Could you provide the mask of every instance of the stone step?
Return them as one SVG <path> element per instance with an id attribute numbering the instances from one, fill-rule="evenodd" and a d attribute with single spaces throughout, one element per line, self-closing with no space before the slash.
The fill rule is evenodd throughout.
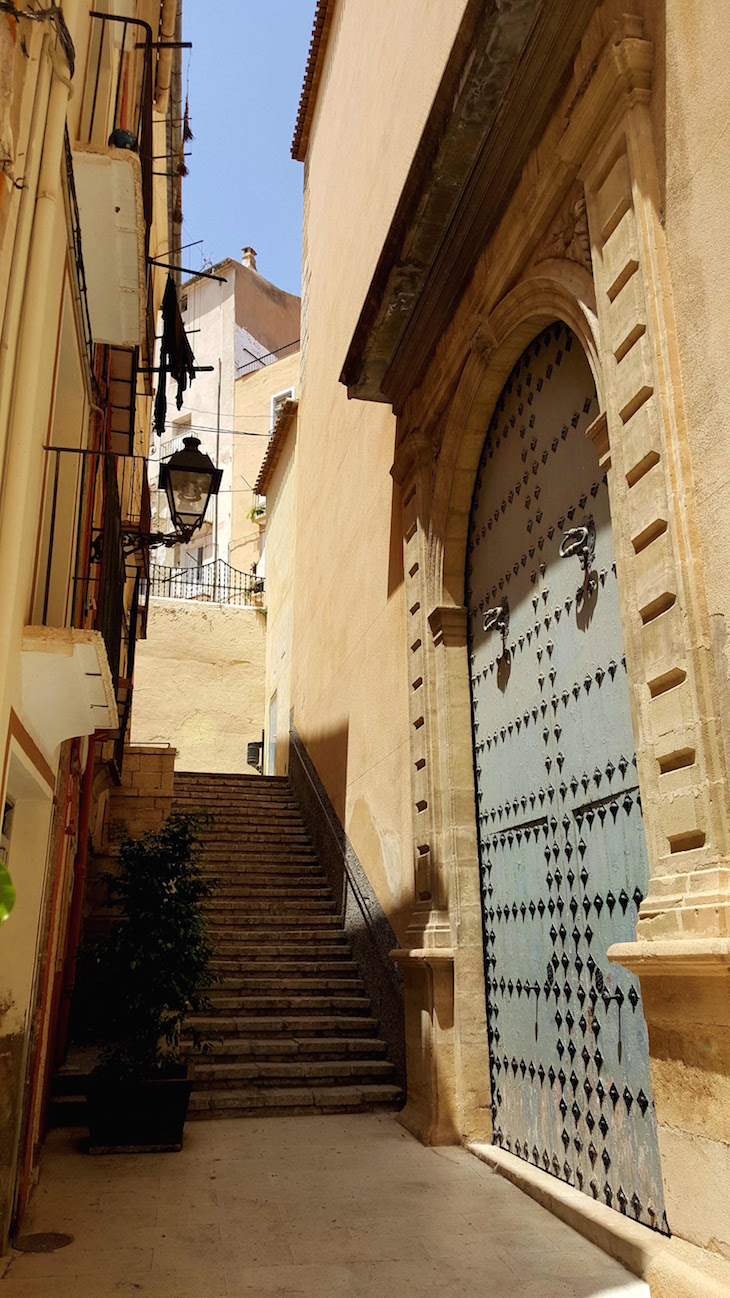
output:
<path id="1" fill-rule="evenodd" d="M 296 839 L 300 839 L 306 842 L 312 842 L 304 825 L 294 821 L 286 824 L 272 824 L 268 816 L 255 826 L 250 826 L 240 817 L 227 823 L 216 818 L 211 826 L 202 836 L 206 843 L 232 839 L 244 839 L 248 842 L 256 842 L 260 840 L 275 842 Z"/>
<path id="2" fill-rule="evenodd" d="M 188 1049 L 187 1058 L 192 1063 L 214 1060 L 220 1063 L 253 1059 L 265 1061 L 300 1058 L 325 1060 L 351 1058 L 375 1060 L 386 1057 L 386 1044 L 376 1036 L 314 1036 L 302 1038 L 271 1036 L 267 1038 L 249 1037 L 223 1037 L 208 1042 L 204 1052 Z"/>
<path id="3" fill-rule="evenodd" d="M 267 974 L 232 974 L 220 976 L 215 986 L 207 994 L 209 998 L 217 991 L 224 990 L 229 993 L 264 994 L 286 994 L 292 992 L 298 992 L 309 994 L 316 992 L 338 992 L 354 995 L 365 995 L 363 983 L 355 971 L 351 977 L 334 977 L 290 975 L 281 974 L 277 972 Z"/>
<path id="4" fill-rule="evenodd" d="M 250 930 L 283 931 L 291 929 L 307 933 L 316 932 L 329 934 L 330 930 L 342 929 L 342 923 L 339 915 L 305 911 L 272 911 L 260 909 L 252 912 L 245 910 L 236 916 L 235 924 L 231 924 L 231 914 L 230 910 L 218 914 L 217 918 L 209 914 L 207 922 L 211 934 L 215 934 L 216 940 L 228 939 L 246 935 Z"/>
<path id="5" fill-rule="evenodd" d="M 340 960 L 351 954 L 348 942 L 322 938 L 309 941 L 301 935 L 287 937 L 274 931 L 266 937 L 254 936 L 249 941 L 228 939 L 214 944 L 214 954 L 219 957 L 230 957 L 237 959 L 264 957 L 267 961 L 294 956 L 301 960 L 320 960 L 333 956 Z"/>
<path id="6" fill-rule="evenodd" d="M 215 954 L 215 962 L 228 957 L 237 965 L 244 961 L 250 961 L 260 957 L 267 961 L 278 960 L 295 960 L 303 962 L 334 960 L 340 962 L 349 955 L 349 947 L 331 941 L 311 942 L 282 942 L 251 940 L 233 945 L 227 943 L 225 949 L 219 948 Z"/>
<path id="7" fill-rule="evenodd" d="M 268 901 L 285 904 L 290 903 L 331 903 L 331 890 L 317 881 L 302 880 L 295 886 L 288 882 L 280 883 L 272 880 L 264 883 L 242 883 L 221 888 L 217 888 L 214 895 L 206 901 L 205 906 L 215 909 L 229 906 L 233 901 L 249 902 Z"/>
<path id="8" fill-rule="evenodd" d="M 254 1015 L 220 1016 L 201 1014 L 189 1017 L 187 1024 L 198 1032 L 203 1039 L 207 1036 L 215 1038 L 278 1035 L 295 1037 L 300 1036 L 335 1035 L 376 1035 L 377 1021 L 366 1015 L 311 1015 L 297 1014 L 261 1016 Z"/>
<path id="9" fill-rule="evenodd" d="M 317 994 L 296 993 L 286 994 L 234 993 L 224 990 L 211 990 L 205 995 L 209 1003 L 205 1015 L 213 1016 L 243 1013 L 247 1015 L 260 1014 L 272 1016 L 281 1013 L 329 1014 L 333 1013 L 352 1014 L 369 1013 L 371 1009 L 370 997 L 359 995 L 349 995 L 345 993 Z"/>
<path id="10" fill-rule="evenodd" d="M 176 770 L 174 778 L 176 782 L 184 783 L 188 782 L 207 783 L 217 785 L 223 782 L 233 782 L 250 786 L 267 787 L 290 787 L 286 776 L 259 775 L 247 772 L 221 772 Z"/>
<path id="11" fill-rule="evenodd" d="M 398 1108 L 403 1102 L 403 1092 L 394 1084 L 375 1083 L 339 1087 L 283 1088 L 251 1088 L 223 1091 L 194 1091 L 191 1097 L 189 1113 L 190 1118 L 244 1116 L 259 1116 L 269 1110 L 284 1115 L 307 1113 L 363 1112 L 376 1107 Z"/>
<path id="12" fill-rule="evenodd" d="M 313 849 L 293 849 L 286 846 L 264 850 L 259 847 L 248 850 L 244 847 L 205 849 L 201 854 L 201 865 L 209 872 L 213 872 L 217 869 L 241 870 L 258 868 L 262 870 L 277 868 L 284 870 L 288 867 L 292 871 L 299 869 L 322 873 L 322 868 Z"/>
<path id="13" fill-rule="evenodd" d="M 248 855 L 227 851 L 218 857 L 203 857 L 200 861 L 202 873 L 212 879 L 220 879 L 222 884 L 230 880 L 237 884 L 260 875 L 266 879 L 317 879 L 321 881 L 326 877 L 316 857 L 300 857 L 285 850 L 278 858 L 271 855 L 262 856 L 255 853 Z"/>
<path id="14" fill-rule="evenodd" d="M 230 823 L 235 826 L 244 818 L 248 821 L 259 823 L 267 826 L 280 823 L 285 825 L 296 824 L 304 829 L 305 823 L 298 808 L 293 805 L 278 805 L 274 807 L 266 803 L 254 804 L 249 800 L 215 801 L 211 799 L 204 814 L 211 814 L 213 826 Z M 172 806 L 173 811 L 183 811 L 189 808 L 189 803 L 183 803 L 173 799 Z"/>
<path id="15" fill-rule="evenodd" d="M 232 956 L 214 956 L 210 963 L 213 971 L 225 978 L 229 976 L 300 976 L 308 982 L 314 977 L 349 976 L 359 976 L 353 959 L 341 951 L 339 960 L 327 959 L 320 962 L 313 960 L 305 963 L 299 959 L 284 959 L 270 960 L 263 958 L 249 959 Z"/>
<path id="16" fill-rule="evenodd" d="M 285 849 L 278 853 L 265 853 L 222 852 L 215 855 L 202 855 L 201 862 L 203 872 L 207 875 L 224 879 L 227 875 L 234 881 L 241 881 L 250 877 L 260 876 L 287 879 L 285 877 L 325 879 L 322 868 L 313 853 L 291 853 Z"/>
<path id="17" fill-rule="evenodd" d="M 311 911 L 315 914 L 329 915 L 335 910 L 335 902 L 330 900 L 332 894 L 326 889 L 317 889 L 317 897 L 308 897 L 307 894 L 292 892 L 285 897 L 258 892 L 239 893 L 239 897 L 210 897 L 203 904 L 209 915 L 230 914 L 231 910 L 243 910 L 252 915 L 262 911 L 272 911 L 279 915 L 300 914 Z M 234 906 L 230 903 L 238 901 L 239 905 Z"/>
<path id="18" fill-rule="evenodd" d="M 268 932 L 250 932 L 245 935 L 211 935 L 215 955 L 237 955 L 241 958 L 254 954 L 258 955 L 265 954 L 267 959 L 272 959 L 278 954 L 294 949 L 297 955 L 318 955 L 322 949 L 328 951 L 336 951 L 340 959 L 349 954 L 349 943 L 343 933 L 283 933 L 272 927 Z"/>
<path id="19" fill-rule="evenodd" d="M 243 1082 L 248 1086 L 262 1087 L 299 1085 L 303 1082 L 315 1082 L 319 1085 L 337 1085 L 344 1079 L 366 1084 L 378 1080 L 392 1081 L 394 1072 L 393 1065 L 386 1059 L 346 1059 L 321 1059 L 286 1060 L 272 1061 L 258 1060 L 229 1063 L 215 1062 L 193 1063 L 192 1072 L 196 1090 L 231 1089 Z"/>

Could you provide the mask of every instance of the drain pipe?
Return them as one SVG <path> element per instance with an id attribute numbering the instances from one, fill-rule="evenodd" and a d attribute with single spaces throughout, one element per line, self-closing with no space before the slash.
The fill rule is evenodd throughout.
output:
<path id="1" fill-rule="evenodd" d="M 55 1035 L 55 1064 L 65 1062 L 71 1001 L 75 983 L 78 953 L 80 945 L 87 870 L 89 833 L 95 762 L 95 745 L 92 737 L 89 741 L 87 760 L 82 782 L 77 845 L 74 866 L 74 878 L 63 971 L 63 981 Z"/>
<path id="2" fill-rule="evenodd" d="M 163 116 L 168 110 L 172 75 L 173 49 L 169 47 L 159 49 L 157 68 L 155 94 L 155 108 Z M 162 0 L 159 42 L 173 42 L 175 39 L 178 9 L 178 0 Z"/>

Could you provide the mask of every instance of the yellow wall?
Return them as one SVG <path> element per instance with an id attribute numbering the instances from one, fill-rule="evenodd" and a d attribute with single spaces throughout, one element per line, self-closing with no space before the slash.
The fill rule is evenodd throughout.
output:
<path id="1" fill-rule="evenodd" d="M 170 743 L 178 750 L 177 770 L 256 773 L 246 763 L 247 742 L 260 741 L 264 723 L 264 690 L 266 619 L 260 611 L 186 601 L 152 599 L 150 605 L 147 641 L 138 645 L 135 669 L 135 686 L 130 740 L 131 744 Z"/>
<path id="2" fill-rule="evenodd" d="M 296 561 L 296 423 L 294 419 L 273 474 L 267 496 L 266 535 L 266 597 L 268 610 L 266 640 L 266 728 L 267 774 L 285 775 L 288 771 L 289 737 L 292 677 L 293 601 L 293 584 Z M 270 740 L 270 703 L 276 694 L 276 744 L 275 769 L 271 769 L 268 755 Z"/>
<path id="3" fill-rule="evenodd" d="M 399 505 L 389 472 L 394 455 L 395 421 L 388 408 L 349 401 L 338 377 L 389 225 L 465 7 L 464 0 L 392 0 L 384 23 L 381 7 L 368 0 L 352 0 L 335 8 L 305 167 L 304 285 L 302 375 L 297 453 L 297 566 L 295 584 L 294 696 L 295 722 L 365 870 L 400 935 L 413 890 L 405 654 L 398 652 L 405 633 Z"/>
<path id="4" fill-rule="evenodd" d="M 232 482 L 233 487 L 230 562 L 233 567 L 245 572 L 250 571 L 252 564 L 260 560 L 262 543 L 262 529 L 248 517 L 255 498 L 253 490 L 268 444 L 268 435 L 272 431 L 271 398 L 286 389 L 293 389 L 295 397 L 299 394 L 299 351 L 236 380 L 234 428 L 239 434 L 252 432 L 255 436 L 234 436 Z"/>

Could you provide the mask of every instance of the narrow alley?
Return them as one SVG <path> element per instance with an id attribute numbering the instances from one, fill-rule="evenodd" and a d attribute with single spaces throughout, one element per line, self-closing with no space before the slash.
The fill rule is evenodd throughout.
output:
<path id="1" fill-rule="evenodd" d="M 2 1298 L 280 1298 L 387 1298 L 466 1298 L 648 1298 L 649 1288 L 469 1153 L 456 1148 L 424 1148 L 389 1115 L 365 1114 L 197 1122 L 189 1125 L 182 1154 L 89 1158 L 78 1151 L 79 1133 L 55 1132 L 47 1142 L 42 1179 L 33 1199 L 25 1232 L 68 1232 L 74 1242 L 51 1254 L 13 1256 L 2 1282 Z"/>
<path id="2" fill-rule="evenodd" d="M 730 1298 L 730 268 L 726 230 L 730 191 L 730 0 L 0 0 L 0 1298 Z"/>

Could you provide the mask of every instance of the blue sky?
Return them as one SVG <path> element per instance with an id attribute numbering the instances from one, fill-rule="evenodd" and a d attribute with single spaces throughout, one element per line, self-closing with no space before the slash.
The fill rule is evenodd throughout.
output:
<path id="1" fill-rule="evenodd" d="M 316 0 L 184 0 L 184 39 L 193 41 L 193 51 L 183 51 L 183 95 L 189 67 L 190 120 L 194 134 L 183 193 L 184 222 L 182 244 L 203 238 L 204 244 L 181 253 L 184 266 L 201 267 L 201 251 L 213 261 L 240 256 L 242 246 L 249 244 L 256 248 L 259 273 L 286 290 L 299 294 L 301 279 L 301 214 L 303 167 L 291 159 L 290 149 L 311 34 Z"/>

